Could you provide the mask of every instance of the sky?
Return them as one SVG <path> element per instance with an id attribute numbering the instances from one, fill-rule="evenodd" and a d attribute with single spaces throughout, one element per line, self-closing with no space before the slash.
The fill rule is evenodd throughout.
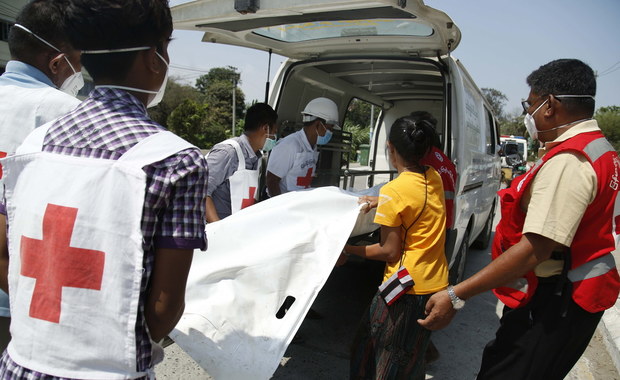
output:
<path id="1" fill-rule="evenodd" d="M 598 75 L 596 103 L 598 107 L 620 104 L 620 0 L 521 0 L 517 1 L 499 0 L 426 0 L 425 4 L 448 14 L 460 29 L 462 34 L 461 42 L 452 54 L 462 62 L 479 87 L 495 88 L 508 96 L 505 111 L 512 114 L 522 112 L 520 101 L 528 97 L 529 89 L 524 78 L 543 64 L 558 58 L 576 58 L 588 63 Z M 244 48 L 201 42 L 202 32 L 175 30 L 169 49 L 171 61 L 170 75 L 176 77 L 185 83 L 193 85 L 197 77 L 207 72 L 214 67 L 235 66 L 241 74 L 241 87 L 248 102 L 256 99 L 263 102 L 267 78 L 268 56 L 266 52 Z M 273 55 L 269 77 L 271 82 L 285 57 Z M 171 6 L 189 2 L 186 0 L 170 0 Z"/>

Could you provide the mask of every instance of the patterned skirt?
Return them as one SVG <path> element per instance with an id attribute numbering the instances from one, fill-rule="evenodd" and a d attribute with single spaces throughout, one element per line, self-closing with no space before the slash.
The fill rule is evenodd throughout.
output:
<path id="1" fill-rule="evenodd" d="M 425 353 L 430 340 L 431 331 L 424 328 L 417 323 L 417 319 L 424 318 L 425 305 L 431 295 L 404 295 L 389 307 L 382 298 L 377 292 L 363 317 L 353 343 L 350 365 L 350 379 L 374 379 L 378 380 L 397 379 L 425 379 Z"/>

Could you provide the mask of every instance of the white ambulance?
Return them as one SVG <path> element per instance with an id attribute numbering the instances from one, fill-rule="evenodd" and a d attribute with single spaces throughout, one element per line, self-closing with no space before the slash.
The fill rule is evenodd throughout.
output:
<path id="1" fill-rule="evenodd" d="M 461 62 L 451 55 L 461 40 L 460 30 L 445 13 L 427 6 L 420 0 L 199 0 L 177 6 L 172 9 L 174 28 L 179 29 L 204 31 L 203 41 L 248 47 L 265 51 L 288 57 L 281 66 L 270 88 L 268 101 L 278 113 L 282 124 L 281 130 L 301 128 L 301 111 L 309 101 L 321 95 L 337 102 L 342 126 L 347 118 L 347 111 L 353 102 L 369 102 L 375 111 L 367 166 L 350 168 L 347 158 L 350 135 L 343 133 L 333 138 L 333 142 L 322 148 L 314 185 L 332 185 L 348 187 L 355 178 L 358 188 L 365 178 L 364 188 L 387 181 L 396 174 L 387 159 L 386 137 L 394 120 L 415 111 L 428 111 L 437 119 L 444 151 L 456 163 L 458 178 L 455 195 L 455 229 L 449 232 L 446 252 L 451 268 L 451 283 L 460 280 L 468 248 L 473 242 L 484 248 L 488 246 L 496 205 L 496 193 L 500 186 L 500 166 L 498 125 L 489 105 Z"/>

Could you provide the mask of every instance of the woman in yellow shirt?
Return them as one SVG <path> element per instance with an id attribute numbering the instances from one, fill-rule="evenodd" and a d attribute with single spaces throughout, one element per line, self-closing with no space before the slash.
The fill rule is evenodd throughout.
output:
<path id="1" fill-rule="evenodd" d="M 398 170 L 398 177 L 383 186 L 380 192 L 376 215 L 374 221 L 381 226 L 380 243 L 366 246 L 345 245 L 345 252 L 366 258 L 386 262 L 382 286 L 373 299 L 362 320 L 353 345 L 350 372 L 351 379 L 425 379 L 424 356 L 430 337 L 431 332 L 418 325 L 417 320 L 425 317 L 425 305 L 430 295 L 446 288 L 448 284 L 448 267 L 444 251 L 446 218 L 442 180 L 434 168 L 421 166 L 419 162 L 432 145 L 433 128 L 427 121 L 402 117 L 394 122 L 389 133 L 387 146 L 391 164 Z"/>

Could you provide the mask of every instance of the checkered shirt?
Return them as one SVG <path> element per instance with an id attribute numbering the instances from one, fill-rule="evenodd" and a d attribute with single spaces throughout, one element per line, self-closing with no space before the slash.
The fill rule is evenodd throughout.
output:
<path id="1" fill-rule="evenodd" d="M 208 172 L 204 158 L 198 149 L 188 149 L 144 168 L 147 175 L 147 187 L 143 211 L 142 224 L 144 256 L 143 261 L 144 273 L 142 278 L 138 316 L 136 325 L 137 351 L 137 371 L 144 371 L 151 367 L 151 344 L 144 317 L 147 285 L 152 272 L 155 248 L 206 249 L 206 240 L 204 216 Z M 149 118 L 142 103 L 125 91 L 109 88 L 97 88 L 75 110 L 55 121 L 45 137 L 43 151 L 74 156 L 108 159 L 116 159 L 141 140 L 164 129 Z M 5 379 L 61 379 L 20 367 L 5 353 L 0 360 L 0 378 Z"/>

